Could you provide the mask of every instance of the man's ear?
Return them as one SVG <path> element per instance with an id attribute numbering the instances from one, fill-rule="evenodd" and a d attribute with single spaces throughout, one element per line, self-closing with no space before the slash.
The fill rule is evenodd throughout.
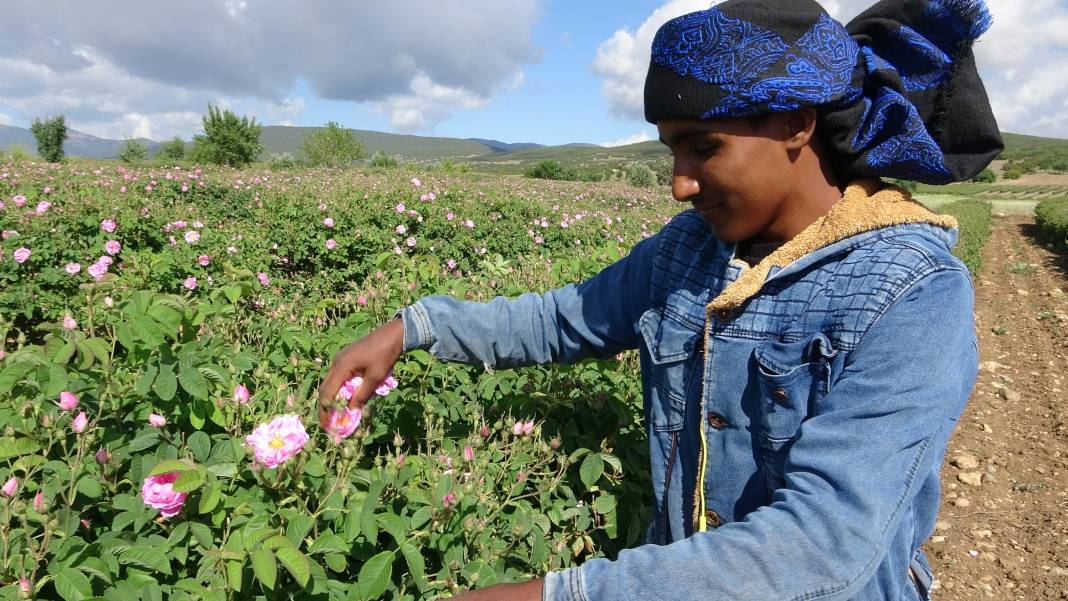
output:
<path id="1" fill-rule="evenodd" d="M 783 126 L 785 127 L 784 140 L 787 150 L 797 150 L 807 145 L 815 134 L 817 111 L 811 107 L 804 107 L 784 114 Z"/>

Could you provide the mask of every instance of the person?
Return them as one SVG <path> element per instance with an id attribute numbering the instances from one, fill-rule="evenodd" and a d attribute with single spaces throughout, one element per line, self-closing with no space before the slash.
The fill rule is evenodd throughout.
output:
<path id="1" fill-rule="evenodd" d="M 976 380 L 978 357 L 970 273 L 951 253 L 959 232 L 954 218 L 932 213 L 880 177 L 935 183 L 963 181 L 977 174 L 1003 147 L 972 53 L 972 42 L 990 26 L 990 14 L 980 0 L 882 0 L 843 27 L 812 0 L 732 0 L 668 21 L 655 36 L 645 88 L 645 111 L 674 157 L 672 196 L 691 206 L 619 261 L 579 285 L 480 304 L 443 297 L 422 298 L 384 326 L 338 353 L 320 391 L 327 400 L 350 374 L 365 373 L 367 382 L 352 399 L 360 405 L 402 353 L 419 347 L 444 360 L 508 367 L 609 356 L 639 348 L 655 504 L 646 544 L 532 581 L 466 593 L 463 599 L 636 600 L 705 598 L 730 601 L 930 599 L 933 575 L 920 547 L 932 531 L 939 504 L 939 473 L 948 440 Z"/>

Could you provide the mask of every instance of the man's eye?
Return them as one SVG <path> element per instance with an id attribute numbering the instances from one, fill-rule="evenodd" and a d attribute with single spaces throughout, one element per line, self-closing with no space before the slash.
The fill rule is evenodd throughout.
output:
<path id="1" fill-rule="evenodd" d="M 716 151 L 718 147 L 714 145 L 699 145 L 694 147 L 694 151 L 698 154 L 703 155 L 711 155 Z"/>

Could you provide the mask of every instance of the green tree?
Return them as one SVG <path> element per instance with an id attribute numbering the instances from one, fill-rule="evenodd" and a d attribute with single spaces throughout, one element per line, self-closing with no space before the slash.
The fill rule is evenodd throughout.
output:
<path id="1" fill-rule="evenodd" d="M 246 165 L 254 161 L 263 149 L 260 139 L 262 127 L 256 123 L 255 118 L 250 119 L 246 116 L 239 117 L 230 110 L 223 111 L 209 104 L 208 113 L 203 118 L 204 135 L 194 136 L 194 148 L 190 153 L 195 160 L 238 167 Z"/>
<path id="2" fill-rule="evenodd" d="M 68 135 L 68 129 L 63 115 L 42 121 L 36 118 L 31 127 L 31 131 L 37 141 L 37 154 L 47 161 L 53 163 L 60 162 L 64 157 L 63 144 Z"/>
<path id="3" fill-rule="evenodd" d="M 556 180 L 566 180 L 575 179 L 575 173 L 566 168 L 557 161 L 549 159 L 540 161 L 524 173 L 527 177 Z"/>
<path id="4" fill-rule="evenodd" d="M 629 184 L 636 187 L 651 187 L 657 185 L 657 174 L 650 166 L 643 164 L 635 164 L 628 167 L 626 171 L 626 178 Z"/>
<path id="5" fill-rule="evenodd" d="M 344 167 L 365 156 L 364 148 L 351 129 L 342 128 L 338 123 L 332 121 L 326 123 L 324 127 L 304 137 L 301 144 L 301 151 L 310 166 Z"/>
<path id="6" fill-rule="evenodd" d="M 157 160 L 172 161 L 179 161 L 184 159 L 186 154 L 186 147 L 185 142 L 176 136 L 171 140 L 163 143 L 160 147 L 156 156 Z"/>
<path id="7" fill-rule="evenodd" d="M 396 167 L 398 164 L 395 158 L 385 154 L 382 150 L 377 150 L 371 157 L 368 164 L 372 167 Z"/>
<path id="8" fill-rule="evenodd" d="M 126 163 L 131 163 L 144 161 L 147 158 L 149 150 L 146 145 L 135 139 L 127 139 L 123 147 L 120 151 L 118 156 L 120 160 Z"/>

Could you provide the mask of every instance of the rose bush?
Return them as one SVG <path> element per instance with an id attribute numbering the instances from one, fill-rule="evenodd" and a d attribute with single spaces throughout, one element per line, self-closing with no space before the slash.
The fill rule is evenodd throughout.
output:
<path id="1" fill-rule="evenodd" d="M 339 408 L 329 432 L 318 430 L 314 394 L 333 354 L 421 295 L 439 293 L 474 299 L 548 288 L 585 277 L 619 256 L 622 248 L 655 231 L 672 207 L 651 193 L 622 186 L 537 182 L 483 176 L 393 172 L 179 170 L 76 161 L 54 166 L 31 163 L 0 165 L 0 217 L 5 235 L 0 243 L 0 483 L 0 545 L 0 598 L 204 599 L 424 599 L 558 569 L 635 544 L 645 527 L 649 485 L 635 357 L 498 372 L 438 362 L 422 351 L 404 356 L 370 405 L 375 419 Z"/>

